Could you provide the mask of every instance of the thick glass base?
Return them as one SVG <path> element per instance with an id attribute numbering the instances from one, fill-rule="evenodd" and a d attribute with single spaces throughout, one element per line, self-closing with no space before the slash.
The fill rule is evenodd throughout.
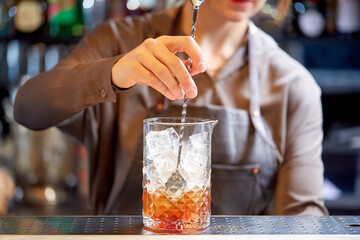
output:
<path id="1" fill-rule="evenodd" d="M 210 223 L 210 215 L 208 221 L 204 221 L 200 223 L 196 222 L 187 223 L 182 221 L 168 222 L 159 221 L 155 221 L 148 217 L 144 216 L 143 218 L 144 228 L 146 230 L 157 233 L 179 234 L 195 234 L 200 233 L 204 231 L 209 227 Z"/>
<path id="2" fill-rule="evenodd" d="M 145 187 L 143 190 L 143 220 L 145 227 L 157 232 L 158 230 L 174 233 L 184 233 L 189 230 L 201 231 L 209 226 L 211 213 L 210 208 L 210 202 L 211 200 L 209 188 L 204 187 L 204 188 L 195 187 L 188 191 L 181 198 L 175 202 L 170 201 L 166 196 L 164 187 L 160 187 L 155 191 L 149 193 Z"/>

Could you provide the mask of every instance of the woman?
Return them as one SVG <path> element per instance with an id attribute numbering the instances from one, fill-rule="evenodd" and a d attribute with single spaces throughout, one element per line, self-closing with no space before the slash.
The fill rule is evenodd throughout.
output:
<path id="1" fill-rule="evenodd" d="M 44 129 L 54 125 L 73 136 L 86 145 L 90 164 L 90 198 L 95 214 L 141 214 L 142 119 L 152 116 L 180 116 L 184 94 L 190 98 L 187 116 L 205 117 L 220 120 L 213 134 L 212 165 L 212 214 L 236 214 L 323 215 L 327 213 L 322 200 L 323 168 L 321 158 L 322 126 L 320 91 L 314 80 L 304 68 L 281 50 L 271 38 L 248 21 L 264 4 L 266 0 L 207 0 L 200 7 L 195 41 L 189 37 L 192 17 L 192 6 L 188 1 L 182 7 L 169 10 L 165 12 L 107 22 L 98 27 L 84 38 L 72 53 L 52 70 L 38 75 L 28 81 L 19 89 L 15 102 L 14 116 L 19 123 L 33 129 Z M 186 61 L 182 61 L 176 56 L 176 52 L 186 52 L 192 59 L 191 73 L 186 72 Z M 280 9 L 287 8 L 288 0 L 279 0 Z"/>

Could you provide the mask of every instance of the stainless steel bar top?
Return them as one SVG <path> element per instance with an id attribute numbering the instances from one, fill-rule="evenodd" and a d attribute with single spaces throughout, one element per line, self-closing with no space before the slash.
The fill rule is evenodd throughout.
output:
<path id="1" fill-rule="evenodd" d="M 7 217 L 0 217 L 0 240 L 8 239 L 97 239 L 101 235 L 106 235 L 106 239 L 159 239 L 159 237 L 165 239 L 175 239 L 179 238 L 186 239 L 267 239 L 360 239 L 360 216 L 326 216 L 322 217 L 288 216 L 215 216 L 211 217 L 211 223 L 208 229 L 196 235 L 162 235 L 153 233 L 143 229 L 142 216 L 61 216 L 51 217 L 9 216 Z"/>

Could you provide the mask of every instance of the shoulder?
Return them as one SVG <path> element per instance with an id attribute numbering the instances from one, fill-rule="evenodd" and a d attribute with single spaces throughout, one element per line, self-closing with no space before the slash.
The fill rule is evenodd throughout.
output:
<path id="1" fill-rule="evenodd" d="M 279 88 L 283 89 L 284 93 L 288 95 L 289 99 L 296 101 L 304 100 L 304 96 L 308 99 L 320 98 L 321 91 L 315 80 L 308 70 L 300 63 L 289 55 L 282 49 L 281 49 L 273 38 L 258 28 L 254 35 L 254 39 L 256 50 L 256 56 L 260 73 L 264 75 L 261 79 L 267 78 L 273 88 Z"/>
<path id="2" fill-rule="evenodd" d="M 134 36 L 138 37 L 140 36 L 149 37 L 153 37 L 161 35 L 165 35 L 170 34 L 174 23 L 174 21 L 179 12 L 181 8 L 171 8 L 173 9 L 161 10 L 145 14 L 138 16 L 130 16 L 119 19 L 113 19 L 109 20 L 106 24 L 110 26 L 114 32 L 119 31 L 119 33 L 124 35 L 128 37 Z"/>
<path id="3" fill-rule="evenodd" d="M 85 36 L 82 41 L 101 47 L 101 46 L 105 48 L 109 46 L 116 47 L 116 54 L 130 51 L 148 38 L 155 38 L 161 35 L 168 35 L 172 28 L 174 20 L 179 12 L 180 8 L 176 8 L 172 9 L 159 11 L 138 16 L 130 16 L 122 18 L 110 19 L 100 24 Z"/>

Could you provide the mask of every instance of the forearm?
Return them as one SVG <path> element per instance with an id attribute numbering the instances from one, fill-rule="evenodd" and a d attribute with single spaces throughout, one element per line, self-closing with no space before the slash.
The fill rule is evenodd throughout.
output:
<path id="1" fill-rule="evenodd" d="M 8 208 L 8 202 L 13 198 L 15 187 L 14 179 L 12 178 L 8 172 L 0 167 L 0 216 L 5 215 L 7 214 Z"/>
<path id="2" fill-rule="evenodd" d="M 291 145 L 289 145 L 285 155 L 284 162 L 279 168 L 277 176 L 276 205 L 276 211 L 278 215 L 326 215 L 328 210 L 324 207 L 323 194 L 323 165 L 321 157 L 322 149 L 322 126 L 320 118 L 318 116 L 318 121 L 314 121 L 313 124 L 307 124 L 307 127 L 302 127 L 303 130 L 296 134 L 296 138 Z"/>
<path id="3" fill-rule="evenodd" d="M 279 174 L 276 195 L 276 215 L 309 215 L 316 216 L 327 215 L 327 211 L 324 206 L 322 190 L 323 184 L 323 169 L 320 161 L 316 160 L 313 165 L 309 164 L 286 166 L 281 167 L 278 174 Z"/>

